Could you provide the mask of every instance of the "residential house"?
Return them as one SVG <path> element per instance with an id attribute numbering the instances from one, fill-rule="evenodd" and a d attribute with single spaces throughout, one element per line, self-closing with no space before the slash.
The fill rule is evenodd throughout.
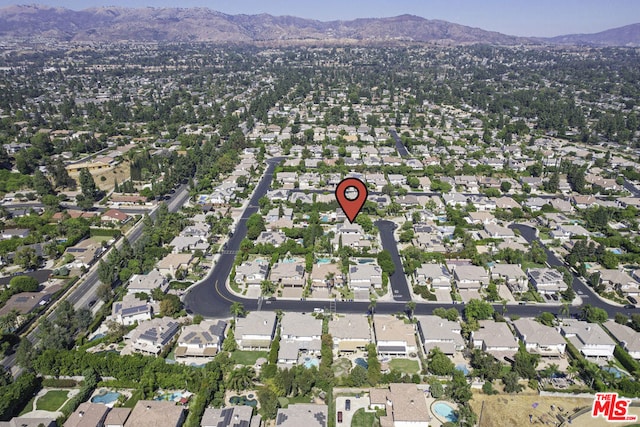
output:
<path id="1" fill-rule="evenodd" d="M 490 238 L 497 239 L 513 239 L 516 237 L 514 232 L 510 229 L 497 224 L 488 223 L 484 225 L 484 230 Z"/>
<path id="2" fill-rule="evenodd" d="M 444 353 L 448 355 L 452 355 L 457 351 L 461 351 L 465 348 L 465 343 L 461 333 L 461 326 L 459 321 L 450 321 L 434 315 L 416 316 L 418 320 L 418 336 L 426 354 L 434 348 L 437 347 Z"/>
<path id="3" fill-rule="evenodd" d="M 261 420 L 260 414 L 253 417 L 253 408 L 250 406 L 245 405 L 241 406 L 231 406 L 223 408 L 206 408 L 200 423 L 200 427 L 259 427 Z"/>
<path id="4" fill-rule="evenodd" d="M 211 360 L 220 350 L 227 324 L 223 321 L 204 320 L 199 324 L 194 324 L 183 327 L 179 337 L 175 354 L 176 361 L 186 360 L 194 358 Z"/>
<path id="5" fill-rule="evenodd" d="M 279 408 L 276 415 L 275 426 L 278 427 L 299 427 L 303 426 L 308 427 L 327 427 L 328 423 L 328 406 L 319 404 L 305 404 L 299 403 L 297 404 L 291 404 L 286 408 Z"/>
<path id="6" fill-rule="evenodd" d="M 247 314 L 245 318 L 237 318 L 235 326 L 234 336 L 239 349 L 244 350 L 268 350 L 275 335 L 277 323 L 276 313 L 271 312 L 265 312 L 255 311 Z"/>
<path id="7" fill-rule="evenodd" d="M 3 230 L 1 234 L 1 239 L 6 240 L 14 238 L 24 238 L 28 237 L 30 233 L 30 229 L 18 229 L 12 228 L 14 229 L 7 229 Z"/>
<path id="8" fill-rule="evenodd" d="M 173 248 L 171 252 L 176 254 L 180 253 L 184 253 L 188 252 L 193 253 L 197 250 L 205 251 L 210 247 L 205 236 L 191 235 L 192 236 L 178 235 L 168 244 Z"/>
<path id="9" fill-rule="evenodd" d="M 69 417 L 64 424 L 64 427 L 100 427 L 104 426 L 104 421 L 109 410 L 109 407 L 103 404 L 87 402 L 82 402 L 78 407 Z"/>
<path id="10" fill-rule="evenodd" d="M 469 265 L 460 265 L 452 264 L 449 268 L 452 272 L 454 280 L 458 289 L 461 290 L 477 290 L 489 284 L 489 275 L 485 269 L 481 267 L 468 264 Z"/>
<path id="11" fill-rule="evenodd" d="M 180 327 L 180 323 L 171 318 L 164 317 L 162 318 L 154 318 L 139 323 L 137 327 L 125 336 L 125 340 L 130 344 L 133 351 L 157 356 L 170 345 L 171 342 L 178 332 Z"/>
<path id="12" fill-rule="evenodd" d="M 155 269 L 144 275 L 136 274 L 131 276 L 127 288 L 128 293 L 132 294 L 139 293 L 145 293 L 151 296 L 153 289 L 160 289 L 163 293 L 167 292 L 169 285 L 167 278 L 156 269 Z"/>
<path id="13" fill-rule="evenodd" d="M 612 335 L 629 354 L 633 359 L 640 360 L 640 334 L 628 326 L 617 323 L 613 320 L 609 319 L 603 325 L 606 330 Z"/>
<path id="14" fill-rule="evenodd" d="M 116 209 L 110 209 L 106 211 L 101 215 L 101 221 L 116 224 L 124 224 L 131 220 L 131 216 L 120 210 Z"/>
<path id="15" fill-rule="evenodd" d="M 312 316 L 293 312 L 289 312 L 283 317 L 281 323 L 281 338 L 278 356 L 278 364 L 292 365 L 297 363 L 300 352 L 304 352 L 310 354 L 315 354 L 320 352 L 321 347 L 322 325 L 322 321 Z"/>
<path id="16" fill-rule="evenodd" d="M 547 199 L 545 199 L 538 197 L 533 197 L 528 199 L 523 203 L 525 206 L 530 208 L 532 212 L 537 212 L 541 210 L 543 206 L 547 205 L 549 203 Z"/>
<path id="17" fill-rule="evenodd" d="M 502 279 L 511 291 L 520 293 L 528 291 L 528 283 L 527 276 L 520 266 L 516 264 L 494 264 L 491 268 L 491 277 L 494 279 Z"/>
<path id="18" fill-rule="evenodd" d="M 158 261 L 157 266 L 157 270 L 163 275 L 170 275 L 175 277 L 177 272 L 180 270 L 187 272 L 191 267 L 194 262 L 193 254 L 188 253 L 184 254 L 176 254 L 172 253 L 165 256 L 162 260 Z"/>
<path id="19" fill-rule="evenodd" d="M 279 247 L 287 241 L 287 237 L 283 232 L 279 231 L 263 231 L 258 237 L 256 241 L 257 244 L 267 244 L 272 245 L 275 247 Z"/>
<path id="20" fill-rule="evenodd" d="M 549 326 L 543 325 L 536 321 L 530 318 L 520 318 L 512 322 L 514 326 L 517 335 L 523 342 L 528 352 L 545 356 L 551 356 L 560 357 L 564 355 L 566 348 L 566 341 L 557 329 Z"/>
<path id="21" fill-rule="evenodd" d="M 326 288 L 332 288 L 336 286 L 341 286 L 344 282 L 341 270 L 337 263 L 326 263 L 318 264 L 320 263 L 314 265 L 311 273 L 312 287 L 317 289 Z"/>
<path id="22" fill-rule="evenodd" d="M 495 203 L 497 208 L 505 209 L 522 208 L 522 206 L 512 198 L 510 197 L 504 196 L 496 199 L 495 198 Z"/>
<path id="23" fill-rule="evenodd" d="M 380 316 L 375 316 L 374 323 L 374 331 L 377 350 L 379 355 L 388 355 L 407 356 L 411 353 L 416 352 L 415 328 L 413 324 L 406 324 L 403 320 L 395 318 L 394 316 Z"/>
<path id="24" fill-rule="evenodd" d="M 22 416 L 12 418 L 8 421 L 0 421 L 0 427 L 57 427 L 56 419 L 45 417 L 39 418 L 35 418 Z"/>
<path id="25" fill-rule="evenodd" d="M 414 384 L 402 383 L 404 384 L 392 383 L 386 388 L 382 389 L 372 388 L 369 390 L 370 408 L 374 410 L 381 409 L 385 410 L 385 415 L 380 418 L 380 424 L 385 427 L 429 427 L 431 419 L 431 414 L 427 404 L 426 395 L 424 391 L 420 389 Z"/>
<path id="26" fill-rule="evenodd" d="M 86 268 L 90 267 L 103 251 L 103 249 L 101 245 L 90 239 L 85 239 L 73 246 L 66 249 L 65 254 L 71 254 L 74 258 L 73 265 L 77 268 L 85 267 Z"/>
<path id="27" fill-rule="evenodd" d="M 269 266 L 267 262 L 262 262 L 252 261 L 254 262 L 245 261 L 235 269 L 235 282 L 239 284 L 245 284 L 249 286 L 260 286 L 262 282 L 267 279 L 268 271 Z"/>
<path id="28" fill-rule="evenodd" d="M 435 289 L 451 289 L 451 275 L 444 265 L 440 264 L 423 264 L 422 266 L 416 269 L 415 276 L 416 280 L 419 285 L 428 285 Z"/>
<path id="29" fill-rule="evenodd" d="M 547 268 L 531 268 L 527 270 L 527 275 L 531 283 L 538 292 L 542 294 L 557 294 L 565 291 L 568 287 L 564 280 L 563 274 L 558 270 Z"/>
<path id="30" fill-rule="evenodd" d="M 382 269 L 374 262 L 370 263 L 353 265 L 349 266 L 349 275 L 348 280 L 349 286 L 353 289 L 368 290 L 372 287 L 378 289 L 382 287 Z"/>
<path id="31" fill-rule="evenodd" d="M 335 316 L 329 321 L 328 330 L 333 339 L 333 348 L 340 354 L 346 352 L 364 351 L 366 347 L 371 341 L 371 331 L 368 319 L 366 316 L 354 314 L 344 314 L 346 315 Z"/>
<path id="32" fill-rule="evenodd" d="M 122 407 L 118 407 L 116 408 L 111 408 L 108 413 L 105 419 L 104 424 L 105 427 L 124 427 L 127 420 L 131 412 L 131 409 Z"/>
<path id="33" fill-rule="evenodd" d="M 518 350 L 518 343 L 513 334 L 506 323 L 502 322 L 496 322 L 492 320 L 479 320 L 480 329 L 471 333 L 471 341 L 475 349 L 479 348 L 495 357 L 501 361 L 506 357 L 512 359 L 515 354 Z"/>
<path id="34" fill-rule="evenodd" d="M 638 296 L 640 293 L 639 285 L 629 274 L 622 270 L 614 269 L 602 269 L 600 272 L 600 277 L 601 283 L 608 287 L 609 289 L 619 291 L 625 296 Z"/>
<path id="35" fill-rule="evenodd" d="M 575 195 L 571 198 L 571 202 L 575 205 L 576 208 L 581 209 L 586 209 L 595 204 L 598 204 L 599 200 L 595 196 L 589 195 Z"/>
<path id="36" fill-rule="evenodd" d="M 305 274 L 304 265 L 302 261 L 298 259 L 288 259 L 274 264 L 270 273 L 270 279 L 273 283 L 280 284 L 285 287 L 305 287 Z"/>
<path id="37" fill-rule="evenodd" d="M 391 185 L 398 186 L 406 185 L 407 183 L 407 179 L 405 175 L 399 174 L 388 174 L 387 176 L 389 181 Z"/>
<path id="38" fill-rule="evenodd" d="M 134 407 L 124 426 L 127 427 L 179 427 L 183 425 L 185 418 L 185 411 L 183 407 L 177 405 L 173 402 L 152 400 L 139 400 Z"/>
<path id="39" fill-rule="evenodd" d="M 115 321 L 123 325 L 128 326 L 138 322 L 149 320 L 153 317 L 155 309 L 153 304 L 146 300 L 140 300 L 133 294 L 128 294 L 123 297 L 122 301 L 117 301 L 112 304 L 112 316 Z"/>
<path id="40" fill-rule="evenodd" d="M 589 323 L 573 319 L 567 319 L 562 322 L 561 329 L 562 335 L 566 338 L 586 357 L 593 357 L 598 358 L 603 357 L 608 359 L 612 358 L 616 343 L 603 329 L 600 325 L 593 323 Z"/>

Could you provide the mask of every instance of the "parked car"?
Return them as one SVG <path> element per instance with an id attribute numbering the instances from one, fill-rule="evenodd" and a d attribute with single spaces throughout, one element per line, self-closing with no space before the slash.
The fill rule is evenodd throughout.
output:
<path id="1" fill-rule="evenodd" d="M 638 304 L 638 303 L 637 299 L 631 296 L 628 296 L 627 298 L 629 302 L 631 302 L 633 304 Z"/>
<path id="2" fill-rule="evenodd" d="M 636 306 L 632 304 L 628 304 L 623 307 L 626 309 L 635 309 L 636 307 Z"/>
<path id="3" fill-rule="evenodd" d="M 338 411 L 337 415 L 337 419 L 338 423 L 342 423 L 343 421 L 343 415 L 342 411 Z"/>
<path id="4" fill-rule="evenodd" d="M 345 409 L 346 411 L 350 411 L 351 407 L 351 403 L 350 399 L 347 399 L 345 402 Z"/>

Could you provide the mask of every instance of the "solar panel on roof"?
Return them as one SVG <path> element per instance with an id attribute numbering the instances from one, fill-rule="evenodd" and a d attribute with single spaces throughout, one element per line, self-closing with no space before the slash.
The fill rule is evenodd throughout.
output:
<path id="1" fill-rule="evenodd" d="M 277 416 L 276 425 L 279 425 L 286 421 L 288 418 L 288 416 L 287 415 L 283 413 L 279 413 Z"/>
<path id="2" fill-rule="evenodd" d="M 212 337 L 209 333 L 205 332 L 203 332 L 202 336 L 203 336 L 205 340 L 210 341 L 212 341 L 213 338 Z"/>

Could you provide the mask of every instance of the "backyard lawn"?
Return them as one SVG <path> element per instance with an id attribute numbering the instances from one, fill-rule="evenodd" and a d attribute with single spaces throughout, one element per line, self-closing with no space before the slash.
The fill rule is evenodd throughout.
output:
<path id="1" fill-rule="evenodd" d="M 419 372 L 420 368 L 419 362 L 415 360 L 403 359 L 392 359 L 389 363 L 390 368 L 394 369 L 406 374 L 414 374 Z"/>
<path id="2" fill-rule="evenodd" d="M 237 350 L 232 353 L 230 359 L 236 364 L 248 365 L 250 366 L 254 365 L 259 358 L 268 358 L 268 352 L 264 351 L 243 351 Z"/>
<path id="3" fill-rule="evenodd" d="M 351 423 L 351 427 L 372 427 L 379 426 L 379 422 L 376 417 L 375 413 L 371 412 L 365 412 L 362 407 L 355 412 Z"/>
<path id="4" fill-rule="evenodd" d="M 51 390 L 37 400 L 36 405 L 36 410 L 42 410 L 54 412 L 58 410 L 64 403 L 67 400 L 69 391 L 67 390 Z"/>

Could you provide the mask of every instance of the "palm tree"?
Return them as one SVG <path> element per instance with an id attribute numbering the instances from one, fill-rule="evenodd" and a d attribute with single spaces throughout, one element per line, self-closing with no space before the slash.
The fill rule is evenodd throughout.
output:
<path id="1" fill-rule="evenodd" d="M 561 316 L 568 317 L 570 311 L 569 306 L 570 305 L 566 302 L 564 302 L 561 307 L 559 313 Z"/>
<path id="2" fill-rule="evenodd" d="M 0 318 L 0 333 L 4 331 L 11 332 L 17 327 L 18 323 L 18 319 L 19 313 L 16 309 L 12 309 L 10 312 Z"/>
<path id="3" fill-rule="evenodd" d="M 234 318 L 234 323 L 236 319 L 238 317 L 243 317 L 245 313 L 245 310 L 243 304 L 238 302 L 233 302 L 230 307 L 230 311 Z"/>
<path id="4" fill-rule="evenodd" d="M 334 272 L 330 272 L 326 274 L 325 278 L 327 286 L 329 290 L 330 293 L 335 284 L 335 274 Z"/>
<path id="5" fill-rule="evenodd" d="M 368 310 L 370 314 L 370 315 L 372 318 L 375 312 L 375 309 L 377 302 L 376 300 L 371 300 L 369 306 L 368 305 Z"/>
<path id="6" fill-rule="evenodd" d="M 416 302 L 414 301 L 410 301 L 406 303 L 405 307 L 408 315 L 410 319 L 412 318 L 416 307 Z"/>
<path id="7" fill-rule="evenodd" d="M 256 375 L 255 371 L 252 367 L 248 366 L 244 366 L 240 368 L 232 371 L 229 375 L 227 382 L 228 387 L 236 391 L 242 391 L 250 388 L 253 386 Z"/>

